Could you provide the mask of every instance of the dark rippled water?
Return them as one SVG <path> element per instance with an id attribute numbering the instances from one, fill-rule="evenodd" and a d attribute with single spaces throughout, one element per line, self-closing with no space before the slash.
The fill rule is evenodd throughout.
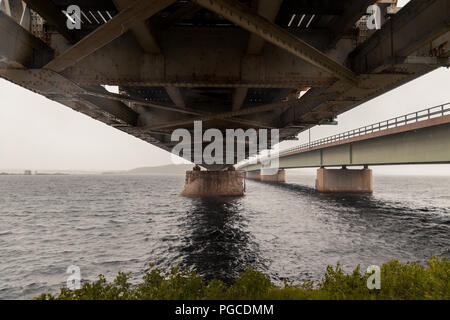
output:
<path id="1" fill-rule="evenodd" d="M 93 280 L 100 273 L 111 279 L 119 270 L 132 272 L 133 278 L 138 279 L 151 263 L 164 267 L 177 264 L 194 268 L 206 278 L 218 278 L 229 281 L 250 265 L 270 276 L 275 282 L 287 278 L 295 281 L 320 278 L 327 265 L 340 261 L 347 270 L 359 264 L 364 268 L 373 264 L 380 264 L 393 258 L 423 262 L 431 254 L 448 256 L 450 244 L 450 178 L 428 177 L 374 177 L 375 192 L 373 196 L 337 195 L 318 194 L 313 190 L 314 176 L 293 176 L 288 174 L 288 184 L 271 184 L 247 181 L 247 194 L 240 198 L 207 200 L 178 197 L 184 182 L 184 176 L 0 176 L 0 298 L 30 298 L 44 292 L 56 292 L 67 279 L 66 269 L 70 265 L 80 266 L 82 279 Z"/>

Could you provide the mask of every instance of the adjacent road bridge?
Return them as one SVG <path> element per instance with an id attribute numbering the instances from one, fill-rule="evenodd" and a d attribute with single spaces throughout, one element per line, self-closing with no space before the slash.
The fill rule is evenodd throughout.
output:
<path id="1" fill-rule="evenodd" d="M 367 167 L 377 165 L 422 164 L 437 164 L 450 163 L 450 103 L 449 103 L 405 115 L 321 139 L 279 152 L 276 161 L 271 161 L 269 157 L 263 157 L 255 161 L 241 165 L 239 169 L 246 172 L 246 177 L 252 179 L 259 179 L 263 181 L 277 181 L 281 182 L 285 180 L 285 173 L 283 169 L 294 168 L 320 167 L 316 187 L 322 191 L 355 191 L 372 192 L 372 173 Z M 352 166 L 364 166 L 363 170 L 347 170 Z M 342 167 L 342 170 L 329 170 L 324 167 Z M 274 172 L 268 169 L 275 166 L 281 169 Z"/>

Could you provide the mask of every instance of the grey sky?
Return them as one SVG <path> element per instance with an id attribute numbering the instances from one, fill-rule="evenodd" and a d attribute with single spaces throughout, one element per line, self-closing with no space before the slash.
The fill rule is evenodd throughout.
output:
<path id="1" fill-rule="evenodd" d="M 0 79 L 0 169 L 27 168 L 34 170 L 57 169 L 98 170 L 127 169 L 139 166 L 166 164 L 170 161 L 170 154 L 147 143 L 90 118 L 69 108 L 59 104 L 4 80 Z"/>

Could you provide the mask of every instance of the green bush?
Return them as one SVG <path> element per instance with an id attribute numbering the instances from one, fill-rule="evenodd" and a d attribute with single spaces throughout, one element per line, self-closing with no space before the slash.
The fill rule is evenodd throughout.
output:
<path id="1" fill-rule="evenodd" d="M 166 272 L 152 266 L 151 270 L 144 275 L 141 283 L 134 286 L 130 284 L 128 274 L 120 272 L 111 284 L 101 274 L 96 282 L 85 282 L 79 290 L 71 290 L 66 287 L 61 287 L 59 295 L 43 294 L 35 299 L 42 300 L 51 300 L 55 299 L 68 300 L 177 300 L 181 299 L 194 300 L 223 300 L 234 299 L 277 300 L 281 299 L 288 300 L 350 300 L 394 299 L 398 300 L 429 299 L 450 299 L 450 261 L 445 256 L 441 259 L 432 256 L 425 267 L 415 263 L 402 264 L 396 260 L 392 260 L 384 264 L 381 268 L 381 289 L 367 289 L 367 280 L 370 275 L 361 273 L 359 264 L 351 274 L 344 273 L 339 263 L 336 267 L 328 267 L 322 279 L 318 282 L 308 281 L 298 284 L 286 282 L 281 287 L 275 285 L 263 274 L 250 268 L 235 279 L 233 284 L 228 286 L 219 280 L 213 280 L 206 284 L 193 270 L 182 270 L 178 267 L 174 267 Z"/>

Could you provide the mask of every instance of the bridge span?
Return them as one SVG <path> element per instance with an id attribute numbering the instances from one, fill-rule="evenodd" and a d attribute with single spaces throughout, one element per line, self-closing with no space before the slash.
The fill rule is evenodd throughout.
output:
<path id="1" fill-rule="evenodd" d="M 314 141 L 281 151 L 277 160 L 277 165 L 280 170 L 275 173 L 266 171 L 273 165 L 268 157 L 259 158 L 255 163 L 242 164 L 239 169 L 245 172 L 247 178 L 265 181 L 285 181 L 284 169 L 318 167 L 316 186 L 319 191 L 335 191 L 372 192 L 372 173 L 368 166 L 411 164 L 437 164 L 450 163 L 450 103 L 437 106 L 373 124 Z M 363 166 L 362 170 L 346 169 L 353 166 Z M 325 169 L 325 167 L 343 167 L 343 169 L 336 170 Z"/>

